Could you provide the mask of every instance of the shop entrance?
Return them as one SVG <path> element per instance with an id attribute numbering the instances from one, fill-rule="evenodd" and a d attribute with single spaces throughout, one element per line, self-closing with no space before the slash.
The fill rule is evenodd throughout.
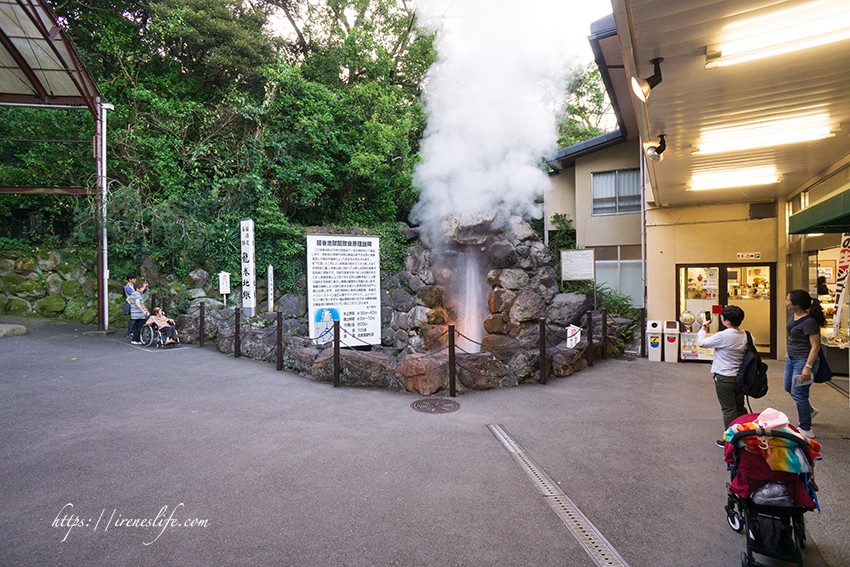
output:
<path id="1" fill-rule="evenodd" d="M 695 316 L 702 312 L 716 311 L 723 305 L 735 305 L 741 307 L 746 314 L 741 328 L 751 333 L 759 353 L 768 358 L 776 358 L 775 330 L 776 326 L 776 309 L 774 284 L 775 280 L 775 264 L 678 264 L 677 269 L 677 292 L 676 311 L 680 319 L 683 311 L 689 311 Z M 711 333 L 719 331 L 719 316 L 715 313 L 712 317 L 710 328 Z M 696 323 L 693 331 L 699 330 Z"/>

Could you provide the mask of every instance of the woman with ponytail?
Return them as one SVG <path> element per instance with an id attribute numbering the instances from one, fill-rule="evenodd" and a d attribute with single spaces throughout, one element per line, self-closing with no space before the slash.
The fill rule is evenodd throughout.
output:
<path id="1" fill-rule="evenodd" d="M 799 428 L 803 434 L 810 438 L 814 436 L 811 427 L 812 418 L 817 414 L 817 410 L 812 407 L 809 401 L 809 391 L 812 380 L 812 374 L 816 371 L 820 346 L 820 328 L 824 326 L 826 321 L 824 313 L 818 300 L 813 298 L 807 291 L 798 289 L 790 292 L 786 297 L 786 306 L 792 313 L 788 320 L 787 327 L 788 334 L 786 363 L 784 378 L 784 387 L 796 403 L 799 421 Z M 803 386 L 795 385 L 793 378 L 798 375 L 802 377 L 800 381 L 808 384 Z"/>

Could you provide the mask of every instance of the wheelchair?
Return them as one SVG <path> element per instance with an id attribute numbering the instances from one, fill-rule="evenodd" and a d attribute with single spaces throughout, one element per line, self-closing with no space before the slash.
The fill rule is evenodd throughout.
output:
<path id="1" fill-rule="evenodd" d="M 147 325 L 142 327 L 140 334 L 140 341 L 144 347 L 156 346 L 157 348 L 162 347 L 168 347 L 180 344 L 180 339 L 175 328 L 175 335 L 174 342 L 166 344 L 166 338 L 156 325 Z"/>

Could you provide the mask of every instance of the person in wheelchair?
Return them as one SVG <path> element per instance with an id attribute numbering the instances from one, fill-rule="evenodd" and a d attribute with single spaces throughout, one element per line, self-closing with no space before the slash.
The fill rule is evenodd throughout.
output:
<path id="1" fill-rule="evenodd" d="M 161 334 L 165 336 L 164 344 L 170 344 L 178 342 L 174 320 L 167 317 L 161 308 L 157 307 L 152 310 L 151 314 L 144 326 L 152 326 L 159 330 Z"/>

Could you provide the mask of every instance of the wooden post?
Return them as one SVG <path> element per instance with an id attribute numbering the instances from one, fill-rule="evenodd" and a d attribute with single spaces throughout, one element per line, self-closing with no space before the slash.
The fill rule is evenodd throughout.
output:
<path id="1" fill-rule="evenodd" d="M 199 329 L 199 344 L 202 349 L 204 347 L 205 337 L 205 303 L 202 301 L 199 305 L 200 310 Z"/>
<path id="2" fill-rule="evenodd" d="M 540 359 L 539 363 L 540 375 L 540 384 L 546 384 L 548 380 L 546 358 L 546 321 L 543 317 L 539 318 L 540 334 L 540 344 L 539 355 Z"/>
<path id="3" fill-rule="evenodd" d="M 334 331 L 333 360 L 334 368 L 333 383 L 335 388 L 340 386 L 340 324 L 339 320 L 334 320 Z"/>
<path id="4" fill-rule="evenodd" d="M 277 314 L 277 325 L 276 348 L 276 367 L 277 371 L 281 371 L 283 367 L 282 348 L 282 312 L 278 311 Z"/>
<path id="5" fill-rule="evenodd" d="M 587 317 L 588 336 L 587 351 L 587 359 L 589 367 L 593 367 L 593 357 L 594 359 L 593 350 L 593 322 L 592 318 L 593 312 L 588 310 Z"/>
<path id="6" fill-rule="evenodd" d="M 239 359 L 241 352 L 241 312 L 241 308 L 237 307 L 235 309 L 235 324 L 234 347 L 234 357 Z"/>
<path id="7" fill-rule="evenodd" d="M 450 397 L 455 397 L 456 393 L 455 350 L 455 324 L 448 324 L 448 343 L 449 365 L 449 383 Z"/>

